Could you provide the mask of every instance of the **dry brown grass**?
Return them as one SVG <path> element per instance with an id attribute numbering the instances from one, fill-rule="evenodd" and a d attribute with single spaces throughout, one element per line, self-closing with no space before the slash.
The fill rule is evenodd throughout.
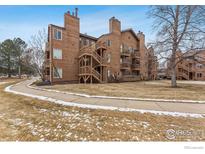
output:
<path id="1" fill-rule="evenodd" d="M 167 129 L 183 130 L 196 132 L 201 131 L 205 131 L 205 118 L 199 118 L 197 119 L 191 118 L 164 116 L 160 116 L 147 113 L 143 114 L 137 113 L 124 112 L 112 111 L 84 109 L 73 107 L 67 107 L 25 97 L 3 92 L 4 85 L 0 85 L 0 141 L 16 141 L 14 140 L 22 141 L 119 141 L 168 141 L 165 133 Z M 184 141 L 191 140 L 196 141 L 205 140 L 205 136 L 199 135 L 185 136 L 177 136 L 175 141 Z"/>
<path id="2" fill-rule="evenodd" d="M 43 86 L 43 88 L 54 89 L 65 91 L 83 93 L 94 95 L 116 96 L 134 97 L 145 98 L 167 99 L 173 99 L 200 100 L 205 100 L 205 85 L 199 85 L 180 83 L 178 84 L 179 88 L 171 88 L 170 85 L 170 81 L 144 81 L 142 82 L 135 82 L 119 83 L 97 84 L 67 84 L 48 86 Z"/>

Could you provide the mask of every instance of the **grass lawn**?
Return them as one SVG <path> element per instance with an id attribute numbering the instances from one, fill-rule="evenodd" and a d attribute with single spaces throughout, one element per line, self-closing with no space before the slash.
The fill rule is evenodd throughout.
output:
<path id="1" fill-rule="evenodd" d="M 0 141 L 77 141 L 152 141 L 199 141 L 201 140 L 205 141 L 205 136 L 199 133 L 205 130 L 205 118 L 189 118 L 181 117 L 161 116 L 148 113 L 143 114 L 139 113 L 125 112 L 112 111 L 88 109 L 83 109 L 75 107 L 67 107 L 26 97 L 3 92 L 4 87 L 11 83 L 1 84 L 0 88 Z M 176 131 L 187 131 L 191 132 L 191 135 L 176 136 L 176 138 L 172 140 L 168 140 L 166 136 L 166 130 L 173 129 Z"/>
<path id="2" fill-rule="evenodd" d="M 158 81 L 149 81 L 133 82 L 119 83 L 97 84 L 66 84 L 49 86 L 45 86 L 42 88 L 55 89 L 65 91 L 83 93 L 94 95 L 118 96 L 147 98 L 166 99 L 173 99 L 200 100 L 205 100 L 205 85 L 195 84 L 197 85 L 185 83 L 178 83 L 178 88 L 171 88 L 170 85 L 170 81 L 166 80 Z"/>

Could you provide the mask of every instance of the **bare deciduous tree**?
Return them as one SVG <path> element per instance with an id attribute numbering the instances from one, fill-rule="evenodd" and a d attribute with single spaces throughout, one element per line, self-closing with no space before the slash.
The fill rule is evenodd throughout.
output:
<path id="1" fill-rule="evenodd" d="M 157 31 L 157 37 L 156 41 L 152 43 L 152 45 L 159 56 L 160 59 L 164 59 L 170 62 L 171 76 L 171 83 L 172 87 L 177 87 L 176 78 L 176 64 L 187 56 L 183 56 L 190 51 L 196 51 L 200 49 L 204 48 L 205 36 L 205 6 L 152 6 L 149 12 L 148 11 L 148 16 L 154 19 L 153 23 L 153 29 Z M 182 56 L 176 58 L 176 54 L 178 50 L 183 52 Z"/>
<path id="2" fill-rule="evenodd" d="M 32 36 L 30 42 L 29 40 L 30 49 L 29 53 L 31 57 L 31 62 L 32 66 L 37 73 L 38 73 L 42 80 L 44 80 L 43 66 L 45 58 L 45 47 L 47 40 L 47 34 L 45 29 L 38 31 L 38 33 L 37 34 Z"/>

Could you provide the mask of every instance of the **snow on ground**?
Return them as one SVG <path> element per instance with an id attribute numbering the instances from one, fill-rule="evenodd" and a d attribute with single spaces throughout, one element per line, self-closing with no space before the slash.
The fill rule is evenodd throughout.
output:
<path id="1" fill-rule="evenodd" d="M 38 137 L 38 141 L 48 141 L 52 135 L 52 140 L 58 140 L 62 138 L 64 141 L 73 140 L 87 141 L 92 139 L 96 140 L 100 140 L 100 137 L 95 137 L 95 133 L 102 134 L 105 136 L 110 134 L 105 129 L 106 127 L 115 128 L 122 128 L 116 133 L 120 135 L 129 136 L 130 140 L 139 140 L 139 136 L 134 132 L 127 134 L 124 127 L 128 127 L 128 129 L 132 129 L 133 127 L 137 128 L 132 130 L 137 131 L 139 127 L 144 130 L 148 129 L 150 125 L 149 122 L 132 120 L 124 118 L 120 119 L 117 117 L 112 117 L 102 116 L 100 117 L 96 116 L 92 116 L 88 113 L 86 114 L 81 112 L 77 110 L 65 111 L 55 110 L 49 109 L 51 110 L 33 107 L 33 109 L 43 115 L 47 115 L 49 118 L 41 119 L 36 123 L 33 121 L 29 121 L 29 122 L 25 119 L 21 118 L 9 119 L 9 122 L 15 127 L 23 127 L 27 131 L 29 131 L 31 135 Z M 57 117 L 58 120 L 54 119 L 51 123 L 50 115 L 52 117 Z M 120 137 L 117 137 L 112 140 L 118 141 L 117 140 L 121 141 Z M 110 125 L 109 121 L 113 121 Z M 54 127 L 53 125 L 54 122 Z"/>
<path id="2" fill-rule="evenodd" d="M 169 129 L 183 129 L 189 131 L 194 129 L 196 130 L 200 129 L 204 130 L 203 119 L 188 118 L 172 116 L 167 116 L 170 115 L 157 112 L 153 112 L 154 114 L 147 113 L 145 110 L 138 112 L 120 112 L 116 108 L 114 111 L 100 110 L 95 105 L 93 109 L 86 107 L 79 108 L 74 104 L 66 106 L 57 104 L 64 104 L 65 102 L 55 100 L 55 104 L 29 98 L 22 98 L 21 99 L 14 101 L 14 99 L 6 98 L 2 102 L 0 99 L 0 125 L 4 124 L 5 128 L 0 126 L 0 132 L 4 131 L 5 136 L 14 137 L 11 139 L 22 141 L 167 141 L 165 131 Z M 193 140 L 205 140 L 200 136 L 196 136 Z M 186 141 L 191 139 L 185 136 L 181 140 Z M 51 101 L 53 100 L 43 97 L 41 98 L 46 100 Z M 10 128 L 12 130 L 7 132 Z M 9 91 L 9 88 L 5 89 Z M 35 98 L 39 97 L 33 96 Z M 123 110 L 127 111 L 131 110 Z M 180 140 L 180 138 L 176 139 Z"/>

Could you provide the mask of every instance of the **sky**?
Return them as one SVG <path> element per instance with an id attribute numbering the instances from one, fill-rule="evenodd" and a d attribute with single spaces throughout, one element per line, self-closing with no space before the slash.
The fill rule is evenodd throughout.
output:
<path id="1" fill-rule="evenodd" d="M 40 29 L 41 31 L 44 27 L 47 31 L 48 24 L 55 24 L 53 25 L 63 26 L 64 21 L 64 13 L 68 11 L 74 11 L 74 8 L 76 7 L 79 9 L 80 27 L 80 33 L 86 33 L 89 35 L 97 37 L 105 33 L 108 33 L 108 28 L 109 30 L 108 23 L 109 19 L 114 16 L 120 20 L 122 29 L 132 28 L 136 32 L 141 31 L 145 34 L 146 42 L 153 40 L 155 35 L 152 29 L 152 20 L 147 17 L 147 11 L 149 10 L 149 6 L 106 6 L 98 5 L 94 6 L 84 5 L 78 6 L 62 6 L 58 5 L 54 6 L 0 6 L 0 42 L 8 38 L 12 39 L 15 37 L 19 37 L 28 42 L 32 35 L 35 35 Z"/>

